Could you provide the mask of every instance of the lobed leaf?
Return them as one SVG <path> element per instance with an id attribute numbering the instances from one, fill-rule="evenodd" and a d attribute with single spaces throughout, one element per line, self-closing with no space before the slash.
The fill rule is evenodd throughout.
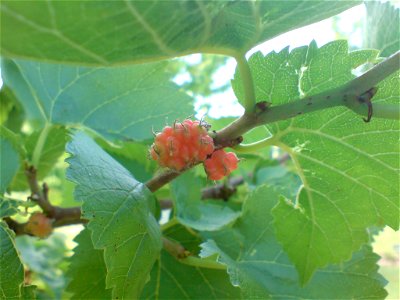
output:
<path id="1" fill-rule="evenodd" d="M 233 55 L 245 52 L 257 44 L 287 31 L 316 22 L 334 15 L 362 2 L 360 1 L 311 1 L 307 0 L 289 1 L 160 1 L 126 1 L 112 2 L 75 1 L 71 3 L 53 1 L 33 3 L 10 1 L 3 1 L 1 8 L 1 33 L 2 37 L 1 56 L 67 63 L 105 65 L 148 62 L 198 52 Z"/>
<path id="2" fill-rule="evenodd" d="M 201 256 L 206 257 L 217 254 L 219 256 L 218 261 L 227 265 L 232 284 L 240 286 L 246 299 L 361 299 L 365 298 L 372 299 L 384 299 L 387 294 L 383 287 L 385 280 L 378 274 L 377 255 L 373 254 L 369 246 L 365 246 L 360 250 L 348 261 L 339 265 L 332 265 L 316 271 L 314 276 L 306 286 L 301 287 L 298 274 L 275 234 L 274 219 L 270 211 L 278 202 L 280 192 L 273 187 L 265 185 L 260 187 L 250 194 L 243 207 L 243 215 L 237 221 L 232 228 L 206 234 L 208 241 L 202 244 Z"/>
<path id="3" fill-rule="evenodd" d="M 382 225 L 386 224 L 396 229 L 399 223 L 399 167 L 397 142 L 399 134 L 399 122 L 394 120 L 374 119 L 369 123 L 362 122 L 361 118 L 346 108 L 339 107 L 320 111 L 269 125 L 269 129 L 273 133 L 276 145 L 290 154 L 302 180 L 303 188 L 295 199 L 290 202 L 281 201 L 274 210 L 276 221 L 277 236 L 299 271 L 301 282 L 308 281 L 316 269 L 331 263 L 338 263 L 350 258 L 352 252 L 359 249 L 368 239 L 366 228 L 374 224 Z M 377 51 L 363 51 L 349 52 L 346 41 L 336 41 L 319 48 L 313 42 L 307 47 L 297 48 L 290 52 L 286 49 L 266 56 L 255 54 L 249 61 L 255 80 L 257 99 L 270 101 L 273 105 L 289 102 L 302 97 L 308 97 L 321 92 L 344 84 L 353 78 L 352 70 L 362 64 L 375 59 Z M 374 103 L 383 102 L 398 103 L 399 90 L 398 73 L 392 76 L 379 84 L 377 93 L 373 99 Z M 241 98 L 241 91 L 239 87 L 235 90 Z"/>
<path id="4" fill-rule="evenodd" d="M 158 224 L 151 212 L 154 208 L 154 199 L 144 184 L 135 180 L 128 171 L 119 164 L 91 139 L 83 133 L 79 132 L 74 135 L 72 142 L 67 145 L 67 151 L 73 156 L 68 159 L 70 166 L 67 172 L 67 178 L 77 184 L 75 191 L 75 199 L 83 201 L 82 210 L 83 217 L 89 220 L 88 228 L 92 231 L 92 239 L 95 249 L 104 249 L 104 259 L 108 272 L 106 278 L 106 288 L 113 288 L 112 297 L 122 299 L 130 299 L 138 297 L 149 278 L 149 273 L 160 252 L 161 246 L 161 235 Z"/>

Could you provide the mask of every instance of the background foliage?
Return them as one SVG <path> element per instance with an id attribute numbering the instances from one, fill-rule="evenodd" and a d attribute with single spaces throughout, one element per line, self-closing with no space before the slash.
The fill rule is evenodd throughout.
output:
<path id="1" fill-rule="evenodd" d="M 273 146 L 251 153 L 238 153 L 241 159 L 238 170 L 219 186 L 231 189 L 232 182 L 240 182 L 224 201 L 213 199 L 204 191 L 216 186 L 199 167 L 190 170 L 159 190 L 150 193 L 145 182 L 163 172 L 146 156 L 153 137 L 152 131 L 194 114 L 195 99 L 230 89 L 228 83 L 213 87 L 212 75 L 232 57 L 239 61 L 252 48 L 288 31 L 334 16 L 363 2 L 359 1 L 119 1 L 111 2 L 77 1 L 68 3 L 60 1 L 1 1 L 1 75 L 4 82 L 0 92 L 0 194 L 0 268 L 1 299 L 181 299 L 187 298 L 228 299 L 362 299 L 384 299 L 386 280 L 378 271 L 378 255 L 372 251 L 371 244 L 377 232 L 385 226 L 399 230 L 399 121 L 374 118 L 366 125 L 355 112 L 343 107 L 336 107 L 261 126 L 245 134 L 244 141 L 250 143 L 269 137 Z M 315 43 L 265 54 L 256 51 L 248 59 L 257 102 L 266 101 L 275 106 L 342 86 L 384 58 L 399 50 L 399 10 L 390 4 L 368 1 L 366 7 L 364 50 L 356 49 L 341 39 L 322 46 Z M 50 203 L 64 207 L 81 206 L 83 218 L 89 222 L 75 238 L 76 246 L 65 242 L 65 226 L 43 241 L 29 236 L 15 236 L 9 221 L 25 222 L 31 213 L 41 209 L 32 201 L 25 201 L 30 192 L 25 173 L 26 163 L 37 167 L 37 179 L 50 185 Z M 398 104 L 400 96 L 398 71 L 379 83 L 374 103 Z M 233 73 L 232 88 L 240 104 L 246 105 L 245 78 L 239 68 Z M 188 258 L 175 258 L 165 240 L 190 252 Z M 219 130 L 236 118 L 207 119 L 213 130 Z M 197 63 L 176 58 L 194 53 L 203 53 Z M 180 74 L 190 75 L 188 80 L 180 85 L 175 78 Z M 166 214 L 162 204 L 171 201 L 174 209 Z"/>

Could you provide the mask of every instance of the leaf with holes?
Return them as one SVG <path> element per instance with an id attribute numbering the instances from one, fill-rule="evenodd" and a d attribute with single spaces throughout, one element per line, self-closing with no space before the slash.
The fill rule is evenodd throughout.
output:
<path id="1" fill-rule="evenodd" d="M 203 235 L 209 240 L 202 244 L 201 256 L 206 257 L 217 254 L 219 262 L 227 265 L 229 275 L 233 284 L 240 286 L 246 299 L 362 299 L 366 298 L 377 299 L 383 299 L 387 294 L 383 287 L 386 283 L 382 276 L 377 273 L 378 267 L 376 263 L 379 257 L 372 253 L 370 246 L 364 246 L 360 251 L 356 252 L 350 260 L 338 266 L 329 266 L 323 269 L 316 271 L 314 276 L 304 288 L 300 286 L 297 272 L 275 235 L 274 220 L 270 210 L 277 204 L 280 192 L 273 187 L 264 185 L 260 187 L 250 194 L 243 207 L 243 214 L 231 229 L 225 229 L 219 232 L 211 232 Z"/>
<path id="2" fill-rule="evenodd" d="M 316 268 L 322 267 L 329 263 L 338 263 L 350 258 L 352 252 L 360 248 L 368 239 L 366 228 L 374 224 L 386 224 L 396 229 L 399 223 L 399 205 L 398 201 L 399 189 L 399 172 L 398 149 L 399 122 L 392 120 L 374 119 L 369 123 L 364 123 L 359 116 L 345 108 L 332 108 L 281 122 L 268 126 L 274 137 L 274 144 L 288 152 L 293 159 L 303 183 L 303 187 L 296 200 L 280 202 L 273 213 L 276 219 L 277 235 L 300 273 L 300 279 L 304 283 L 310 279 Z M 312 95 L 342 85 L 353 78 L 352 69 L 375 58 L 377 51 L 361 51 L 349 52 L 346 41 L 336 41 L 319 48 L 313 43 L 306 47 L 297 48 L 290 52 L 286 48 L 279 53 L 272 53 L 264 57 L 257 52 L 250 59 L 250 65 L 255 76 L 256 93 L 258 98 L 277 104 L 283 103 L 305 96 L 310 97 L 312 106 Z M 377 95 L 373 99 L 374 103 L 383 102 L 398 103 L 399 91 L 398 73 L 379 84 Z M 241 89 L 236 87 L 237 97 L 242 98 Z M 273 79 L 270 75 L 272 69 L 277 70 Z"/>
<path id="3" fill-rule="evenodd" d="M 140 294 L 149 277 L 149 273 L 160 252 L 161 246 L 161 236 L 158 224 L 151 212 L 154 208 L 154 198 L 148 190 L 145 185 L 135 180 L 129 172 L 120 165 L 91 139 L 82 133 L 77 133 L 67 147 L 67 151 L 73 156 L 68 159 L 70 166 L 67 172 L 68 178 L 77 184 L 75 191 L 75 196 L 77 200 L 83 201 L 82 210 L 83 217 L 89 220 L 88 228 L 92 231 L 92 239 L 95 249 L 103 249 L 105 262 L 108 272 L 106 278 L 106 288 L 113 288 L 112 295 L 113 299 L 137 298 Z"/>
<path id="4" fill-rule="evenodd" d="M 199 52 L 230 55 L 245 52 L 257 44 L 287 31 L 330 17 L 362 2 L 360 1 L 312 1 L 306 0 L 288 1 L 132 1 L 127 0 L 110 2 L 76 1 L 69 3 L 61 1 L 52 1 L 33 3 L 10 1 L 3 1 L 1 8 L 1 33 L 2 37 L 1 50 L 2 56 L 46 60 L 55 62 L 103 65 L 130 63 L 139 63 Z"/>

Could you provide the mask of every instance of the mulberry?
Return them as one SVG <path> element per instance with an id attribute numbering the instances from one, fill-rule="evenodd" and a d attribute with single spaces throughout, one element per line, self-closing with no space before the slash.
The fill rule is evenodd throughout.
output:
<path id="1" fill-rule="evenodd" d="M 177 122 L 173 127 L 168 126 L 164 127 L 163 131 L 157 134 L 154 142 L 150 150 L 151 157 L 158 162 L 160 166 L 170 168 L 179 171 L 187 167 L 203 161 L 214 151 L 214 145 L 213 140 L 207 133 L 207 128 L 198 121 L 186 120 L 181 123 Z"/>
<path id="2" fill-rule="evenodd" d="M 206 159 L 204 162 L 204 167 L 209 179 L 214 180 L 219 180 L 228 175 L 237 168 L 238 160 L 237 156 L 232 152 L 226 152 L 222 149 L 214 152 L 213 153 L 210 158 Z"/>
<path id="3" fill-rule="evenodd" d="M 26 230 L 33 235 L 42 238 L 44 238 L 50 235 L 53 229 L 51 220 L 44 215 L 44 214 L 37 212 L 31 215 L 26 226 Z"/>

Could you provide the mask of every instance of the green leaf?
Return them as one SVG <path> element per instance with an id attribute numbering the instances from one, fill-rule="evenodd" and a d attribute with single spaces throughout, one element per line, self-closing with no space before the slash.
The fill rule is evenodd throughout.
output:
<path id="1" fill-rule="evenodd" d="M 198 52 L 233 55 L 241 52 L 245 52 L 257 44 L 287 31 L 316 22 L 334 15 L 362 2 L 360 1 L 298 1 L 181 1 L 177 2 L 161 1 L 139 1 L 107 2 L 77 1 L 70 3 L 55 1 L 33 3 L 9 1 L 3 1 L 1 8 L 1 55 L 11 57 L 73 63 L 103 65 L 130 63 L 139 63 Z"/>
<path id="2" fill-rule="evenodd" d="M 368 62 L 375 61 L 378 54 L 378 50 L 365 50 L 348 53 L 348 48 L 347 41 L 339 40 L 327 44 L 319 49 L 314 41 L 310 45 L 296 48 L 289 52 L 289 47 L 285 48 L 278 53 L 274 51 L 265 56 L 260 52 L 253 54 L 248 61 L 253 77 L 255 85 L 255 94 L 257 102 L 264 101 L 270 102 L 274 105 L 290 102 L 306 95 L 312 95 L 320 91 L 340 86 L 355 77 L 351 74 L 352 69 Z M 233 89 L 241 104 L 244 104 L 244 93 L 240 73 L 236 70 L 232 84 Z"/>
<path id="3" fill-rule="evenodd" d="M 225 226 L 230 224 L 236 220 L 239 216 L 239 213 L 234 211 L 225 205 L 218 205 L 215 201 L 211 202 L 206 202 L 201 200 L 201 191 L 202 185 L 199 178 L 195 177 L 194 172 L 186 172 L 182 174 L 172 182 L 172 192 L 174 200 L 175 215 L 179 222 L 194 229 L 206 231 L 218 230 Z"/>
<path id="4" fill-rule="evenodd" d="M 73 294 L 71 299 L 111 299 L 111 291 L 106 289 L 106 277 L 107 271 L 103 256 L 104 252 L 103 250 L 95 250 L 91 238 L 91 231 L 85 227 L 74 240 L 78 244 L 74 249 L 74 254 L 71 259 L 71 263 L 67 275 L 71 280 L 67 287 L 67 291 Z"/>
<path id="5" fill-rule="evenodd" d="M 14 132 L 20 131 L 24 121 L 24 112 L 20 104 L 17 100 L 12 90 L 8 86 L 2 85 L 0 92 L 0 124 Z"/>
<path id="6" fill-rule="evenodd" d="M 247 299 L 362 299 L 366 298 L 373 299 L 383 299 L 387 294 L 383 287 L 386 281 L 377 273 L 378 267 L 376 263 L 379 257 L 372 253 L 370 246 L 365 246 L 353 255 L 352 259 L 340 265 L 333 265 L 317 271 L 309 283 L 304 287 L 300 286 L 298 274 L 276 237 L 271 210 L 278 201 L 279 193 L 272 187 L 262 186 L 249 196 L 243 207 L 243 214 L 231 229 L 226 229 L 219 232 L 212 232 L 205 235 L 210 239 L 202 245 L 201 257 L 207 257 L 215 254 L 219 255 L 218 261 L 227 265 L 232 283 L 241 287 Z"/>
<path id="7" fill-rule="evenodd" d="M 37 299 L 35 294 L 36 288 L 36 286 L 32 285 L 28 285 L 30 286 L 25 286 L 21 291 L 21 299 L 24 300 L 33 300 Z"/>
<path id="8" fill-rule="evenodd" d="M 0 195 L 0 218 L 11 216 L 19 212 L 18 207 L 24 202 L 10 199 L 7 199 Z"/>
<path id="9" fill-rule="evenodd" d="M 21 292 L 24 280 L 24 269 L 17 252 L 15 245 L 13 232 L 9 230 L 6 224 L 0 221 L 0 287 L 1 299 L 19 299 L 21 296 Z"/>
<path id="10" fill-rule="evenodd" d="M 290 154 L 304 185 L 296 200 L 292 199 L 292 204 L 281 201 L 275 212 L 277 235 L 299 272 L 303 283 L 309 280 L 316 268 L 322 267 L 329 263 L 338 263 L 350 258 L 352 252 L 359 249 L 368 239 L 366 228 L 374 224 L 387 224 L 394 228 L 398 228 L 399 220 L 398 186 L 399 150 L 397 146 L 399 131 L 399 122 L 393 120 L 373 119 L 371 123 L 365 124 L 360 117 L 346 108 L 339 107 L 320 111 L 273 124 L 268 126 L 274 137 L 276 145 Z M 377 55 L 376 51 L 358 51 L 349 53 L 347 43 L 343 41 L 335 41 L 318 48 L 315 43 L 289 51 L 285 49 L 278 53 L 273 52 L 264 57 L 258 52 L 248 60 L 255 80 L 257 101 L 268 100 L 272 105 L 285 103 L 343 85 L 354 77 L 352 70 L 362 64 L 374 60 Z M 374 103 L 385 101 L 398 103 L 399 91 L 398 75 L 395 74 L 379 85 L 378 93 L 373 99 Z M 242 93 L 238 85 L 236 90 L 238 97 L 242 97 Z"/>
<path id="11" fill-rule="evenodd" d="M 399 25 L 400 23 L 399 16 L 400 12 L 399 8 L 395 8 L 390 2 L 383 3 L 379 1 L 365 1 L 367 12 L 365 35 L 364 41 L 366 47 L 370 48 L 381 49 L 380 56 L 387 57 L 399 50 L 400 50 L 400 29 Z"/>
<path id="12" fill-rule="evenodd" d="M 159 167 L 155 160 L 149 159 L 149 145 L 141 143 L 131 142 L 118 143 L 117 145 L 111 145 L 104 141 L 97 141 L 101 147 L 129 171 L 133 174 L 138 181 L 144 182 L 152 178 L 154 174 Z"/>
<path id="13" fill-rule="evenodd" d="M 113 288 L 112 294 L 113 298 L 138 298 L 147 280 L 152 267 L 159 254 L 161 247 L 161 236 L 158 223 L 150 212 L 154 209 L 155 200 L 144 184 L 136 181 L 131 174 L 104 151 L 91 139 L 82 133 L 77 133 L 67 147 L 67 151 L 73 156 L 68 159 L 70 166 L 67 172 L 67 178 L 76 183 L 75 196 L 77 200 L 83 201 L 82 210 L 83 217 L 89 220 L 88 228 L 92 231 L 92 239 L 95 249 L 104 249 L 104 257 L 107 268 L 106 287 Z"/>
<path id="14" fill-rule="evenodd" d="M 19 60 L 17 61 L 4 61 L 2 68 L 4 79 L 14 91 L 32 120 L 42 123 L 69 125 L 82 125 L 94 130 L 103 135 L 110 138 L 144 140 L 152 138 L 152 126 L 156 130 L 163 128 L 167 119 L 171 122 L 177 118 L 185 118 L 193 113 L 192 100 L 173 83 L 169 81 L 170 77 L 164 71 L 166 63 L 145 64 L 127 67 L 101 68 L 72 67 L 59 65 L 45 64 Z"/>
<path id="15" fill-rule="evenodd" d="M 35 166 L 37 170 L 37 178 L 40 180 L 44 179 L 52 169 L 65 150 L 65 146 L 68 139 L 68 132 L 64 127 L 58 126 L 45 127 L 45 128 L 41 131 L 37 131 L 25 138 L 24 145 L 27 153 L 26 155 L 30 162 L 34 163 L 33 159 L 37 160 Z M 15 190 L 24 190 L 28 189 L 28 185 L 25 173 L 25 166 L 21 166 L 10 187 Z M 46 130 L 46 133 L 43 140 L 42 131 Z M 35 154 L 37 158 L 34 158 Z"/>
<path id="16" fill-rule="evenodd" d="M 228 275 L 225 270 L 220 270 L 186 265 L 180 262 L 163 250 L 160 257 L 154 266 L 151 275 L 152 280 L 147 284 L 140 299 L 242 299 L 240 289 L 231 285 Z M 175 225 L 162 233 L 167 237 L 174 240 L 181 241 L 183 246 L 192 253 L 197 253 L 201 239 L 188 231 L 181 225 Z"/>
<path id="17" fill-rule="evenodd" d="M 0 125 L 0 166 L 1 164 L 0 173 L 0 194 L 3 194 L 6 190 L 16 174 L 20 165 L 20 158 L 22 150 L 21 146 L 17 146 L 20 144 L 19 137 L 6 128 Z"/>

